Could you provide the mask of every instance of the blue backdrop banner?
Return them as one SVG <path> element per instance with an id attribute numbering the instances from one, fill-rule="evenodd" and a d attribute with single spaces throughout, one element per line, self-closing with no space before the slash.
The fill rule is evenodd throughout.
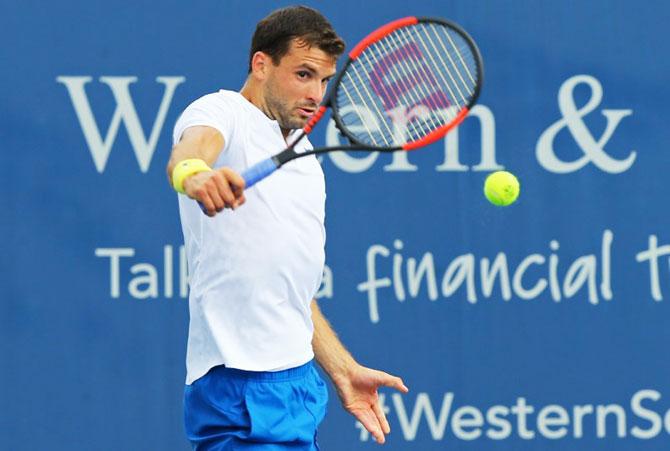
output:
<path id="1" fill-rule="evenodd" d="M 399 0 L 306 2 L 324 13 L 350 46 L 384 23 L 407 15 L 447 17 L 463 26 L 479 44 L 486 78 L 479 102 L 459 128 L 421 152 L 390 154 L 333 153 L 320 158 L 327 180 L 327 265 L 319 295 L 322 309 L 352 353 L 362 364 L 402 376 L 411 392 L 381 391 L 391 429 L 387 450 L 666 450 L 670 448 L 670 220 L 667 206 L 670 50 L 664 25 L 670 22 L 670 5 L 664 2 L 520 0 L 512 2 Z M 186 450 L 182 408 L 188 316 L 188 277 L 175 193 L 169 188 L 164 170 L 171 150 L 171 131 L 178 116 L 192 100 L 221 88 L 239 90 L 245 80 L 250 39 L 257 21 L 285 2 L 229 1 L 41 2 L 4 2 L 0 119 L 4 182 L 1 268 L 0 339 L 3 361 L 0 371 L 0 450 Z M 329 412 L 318 434 L 324 450 L 372 449 L 373 439 L 342 409 L 332 388 Z M 506 209 L 490 205 L 481 192 L 486 174 L 501 168 L 516 173 L 523 187 L 519 201 Z M 343 141 L 332 122 L 323 121 L 310 138 L 316 146 Z"/>

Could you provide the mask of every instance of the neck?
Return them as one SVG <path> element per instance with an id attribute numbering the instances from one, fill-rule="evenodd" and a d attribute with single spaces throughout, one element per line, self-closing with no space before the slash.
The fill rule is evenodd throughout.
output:
<path id="1" fill-rule="evenodd" d="M 239 93 L 265 114 L 270 120 L 277 120 L 277 118 L 269 109 L 262 93 L 262 90 L 260 85 L 249 76 Z M 280 129 L 284 138 L 286 139 L 291 129 L 286 129 L 280 126 Z"/>

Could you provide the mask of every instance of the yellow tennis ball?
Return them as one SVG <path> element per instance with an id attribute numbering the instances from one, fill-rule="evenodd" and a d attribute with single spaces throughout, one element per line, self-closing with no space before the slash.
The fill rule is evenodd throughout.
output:
<path id="1" fill-rule="evenodd" d="M 493 173 L 492 173 L 486 178 L 484 186 L 484 193 L 487 199 L 493 204 L 497 206 L 507 206 L 515 202 L 519 195 L 520 190 L 520 186 L 519 182 L 515 176 L 509 172 L 505 171 L 498 171 Z"/>

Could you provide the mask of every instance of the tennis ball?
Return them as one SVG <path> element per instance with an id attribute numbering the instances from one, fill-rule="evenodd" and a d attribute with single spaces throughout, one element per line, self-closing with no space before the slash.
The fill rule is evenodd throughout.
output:
<path id="1" fill-rule="evenodd" d="M 486 179 L 484 186 L 484 193 L 487 199 L 493 204 L 497 206 L 507 206 L 515 202 L 519 195 L 520 190 L 520 186 L 519 182 L 515 176 L 509 172 L 505 171 L 499 171 L 491 173 Z"/>

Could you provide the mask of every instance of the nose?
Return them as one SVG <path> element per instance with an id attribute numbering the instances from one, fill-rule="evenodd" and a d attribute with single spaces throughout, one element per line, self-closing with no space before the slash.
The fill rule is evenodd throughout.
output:
<path id="1" fill-rule="evenodd" d="M 314 80 L 314 82 L 310 84 L 310 88 L 308 92 L 308 100 L 316 105 L 320 104 L 325 94 L 326 88 L 325 84 L 320 82 L 319 80 Z"/>

